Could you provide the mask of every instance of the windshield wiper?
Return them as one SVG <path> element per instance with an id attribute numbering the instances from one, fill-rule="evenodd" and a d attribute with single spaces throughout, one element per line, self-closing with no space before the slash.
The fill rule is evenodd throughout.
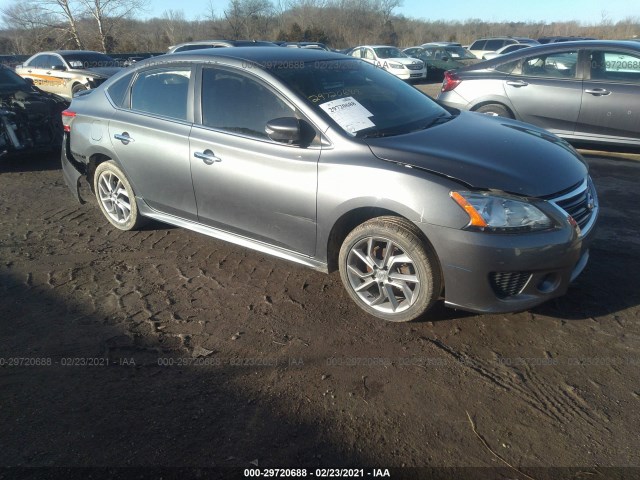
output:
<path id="1" fill-rule="evenodd" d="M 411 131 L 413 132 L 427 129 L 433 126 L 440 124 L 445 123 L 455 117 L 452 115 L 442 115 L 435 118 L 423 125 Z"/>

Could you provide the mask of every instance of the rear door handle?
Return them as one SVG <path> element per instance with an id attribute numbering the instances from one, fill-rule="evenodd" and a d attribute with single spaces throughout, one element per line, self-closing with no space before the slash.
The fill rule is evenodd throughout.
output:
<path id="1" fill-rule="evenodd" d="M 134 139 L 130 137 L 128 133 L 126 132 L 121 133 L 123 134 L 114 134 L 114 138 L 121 141 L 124 145 L 126 145 L 131 142 L 134 142 Z"/>
<path id="2" fill-rule="evenodd" d="M 507 84 L 508 85 L 516 87 L 523 87 L 528 85 L 528 83 L 520 80 L 516 81 L 511 81 L 511 80 L 506 82 Z"/>
<path id="3" fill-rule="evenodd" d="M 214 163 L 220 162 L 223 160 L 222 159 L 216 156 L 211 150 L 208 149 L 203 152 L 194 152 L 194 157 L 203 160 L 204 163 L 208 165 L 212 165 Z"/>
<path id="4" fill-rule="evenodd" d="M 607 90 L 603 88 L 596 88 L 594 89 L 585 89 L 584 92 L 596 96 L 605 96 L 611 94 L 611 91 Z"/>

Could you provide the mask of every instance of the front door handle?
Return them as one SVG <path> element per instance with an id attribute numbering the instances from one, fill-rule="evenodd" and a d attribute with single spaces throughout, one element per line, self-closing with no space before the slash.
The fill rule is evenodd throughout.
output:
<path id="1" fill-rule="evenodd" d="M 114 134 L 114 138 L 121 141 L 124 145 L 126 145 L 131 142 L 134 142 L 134 139 L 130 137 L 128 133 L 124 132 L 120 134 Z"/>
<path id="2" fill-rule="evenodd" d="M 528 85 L 528 83 L 520 80 L 516 81 L 511 81 L 511 80 L 506 82 L 507 84 L 508 85 L 516 87 L 523 87 Z"/>
<path id="3" fill-rule="evenodd" d="M 221 162 L 222 160 L 214 154 L 211 150 L 208 149 L 203 152 L 194 152 L 194 157 L 203 160 L 204 163 L 208 165 L 212 165 L 214 163 Z"/>
<path id="4" fill-rule="evenodd" d="M 596 96 L 605 96 L 611 94 L 611 92 L 610 91 L 603 88 L 595 88 L 593 89 L 585 89 L 584 92 Z"/>

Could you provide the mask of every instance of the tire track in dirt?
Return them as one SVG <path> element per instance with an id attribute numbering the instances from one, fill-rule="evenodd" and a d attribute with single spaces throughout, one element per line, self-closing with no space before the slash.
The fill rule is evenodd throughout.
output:
<path id="1" fill-rule="evenodd" d="M 580 394 L 577 388 L 564 382 L 560 382 L 552 384 L 539 378 L 534 368 L 525 362 L 521 363 L 522 369 L 512 366 L 502 364 L 499 360 L 499 356 L 494 352 L 496 362 L 488 362 L 481 359 L 472 357 L 456 350 L 438 339 L 421 337 L 446 355 L 454 358 L 461 367 L 469 369 L 477 374 L 490 384 L 512 394 L 518 399 L 556 424 L 565 425 L 579 421 L 597 432 L 603 432 L 612 433 L 608 425 L 610 418 L 605 414 L 591 408 L 588 403 Z"/>

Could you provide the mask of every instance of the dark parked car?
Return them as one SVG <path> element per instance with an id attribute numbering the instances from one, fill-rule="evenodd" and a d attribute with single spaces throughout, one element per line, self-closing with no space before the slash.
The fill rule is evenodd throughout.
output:
<path id="1" fill-rule="evenodd" d="M 640 147 L 640 110 L 637 106 L 640 98 L 640 43 L 621 41 L 580 41 L 556 43 L 531 47 L 446 74 L 438 99 L 451 107 L 514 118 L 542 127 L 566 139 L 582 142 L 632 147 Z"/>
<path id="2" fill-rule="evenodd" d="M 60 114 L 69 104 L 62 97 L 44 92 L 33 86 L 32 82 L 24 79 L 7 67 L 0 65 L 0 157 L 14 154 L 29 153 L 40 150 L 50 150 L 60 148 L 62 139 L 62 125 Z"/>
<path id="3" fill-rule="evenodd" d="M 577 36 L 548 36 L 544 37 L 538 38 L 538 42 L 541 44 L 554 43 L 571 41 L 588 40 L 597 40 L 593 37 Z"/>
<path id="4" fill-rule="evenodd" d="M 427 67 L 427 78 L 441 80 L 445 71 L 458 68 L 479 62 L 480 60 L 459 45 L 435 45 L 425 44 L 420 46 L 412 47 L 404 49 L 403 53 L 410 57 L 419 59 L 423 61 Z"/>
<path id="5" fill-rule="evenodd" d="M 135 230 L 146 217 L 170 223 L 327 272 L 338 269 L 348 294 L 364 311 L 390 321 L 407 321 L 422 315 L 443 293 L 447 305 L 479 312 L 501 312 L 525 309 L 562 294 L 585 266 L 598 212 L 597 198 L 584 161 L 566 142 L 540 129 L 515 121 L 443 108 L 420 91 L 373 65 L 327 51 L 275 47 L 207 50 L 162 56 L 137 63 L 102 86 L 75 98 L 63 117 L 67 134 L 62 160 L 65 179 L 76 197 L 81 176 L 88 178 L 105 218 L 120 230 Z"/>

